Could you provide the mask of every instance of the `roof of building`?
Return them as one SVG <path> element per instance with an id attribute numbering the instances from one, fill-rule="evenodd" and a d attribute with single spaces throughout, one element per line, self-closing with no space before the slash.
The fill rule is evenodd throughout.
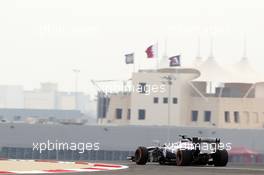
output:
<path id="1" fill-rule="evenodd" d="M 199 66 L 197 68 L 201 73 L 200 77 L 194 80 L 195 81 L 210 81 L 215 82 L 236 83 L 251 83 L 264 82 L 264 78 L 260 76 L 260 74 L 255 71 L 251 66 L 248 60 L 249 59 L 243 58 L 236 64 L 231 67 L 232 68 L 222 67 L 214 58 L 210 57 L 206 60 Z"/>
<path id="2" fill-rule="evenodd" d="M 206 60 L 199 66 L 196 68 L 201 72 L 201 76 L 200 77 L 195 80 L 197 81 L 226 81 L 228 76 L 226 75 L 228 74 L 226 70 L 222 68 L 214 58 L 210 57 Z"/>

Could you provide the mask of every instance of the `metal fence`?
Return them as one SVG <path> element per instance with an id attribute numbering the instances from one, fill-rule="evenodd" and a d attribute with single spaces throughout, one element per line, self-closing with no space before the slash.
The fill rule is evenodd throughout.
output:
<path id="1" fill-rule="evenodd" d="M 36 159 L 46 160 L 44 159 L 50 160 L 73 161 L 83 160 L 84 161 L 122 161 L 126 160 L 128 156 L 130 156 L 134 154 L 134 152 L 130 151 L 113 151 L 107 150 L 89 151 L 85 151 L 82 153 L 77 152 L 79 151 L 64 150 L 56 151 L 49 151 L 47 150 L 40 153 L 40 152 L 31 148 L 6 147 L 2 147 L 1 149 L 0 147 L 0 157 L 2 158 L 13 159 L 31 159 L 38 160 Z M 256 155 L 230 155 L 229 158 L 229 163 L 240 164 L 264 164 L 264 156 L 263 154 L 260 154 Z"/>
<path id="2" fill-rule="evenodd" d="M 60 160 L 74 161 L 79 160 L 90 160 L 97 161 L 95 160 L 116 161 L 122 161 L 128 159 L 126 158 L 134 153 L 130 151 L 109 151 L 105 150 L 91 151 L 84 151 L 83 153 L 79 153 L 79 151 L 64 150 L 56 151 L 58 150 L 50 151 L 47 150 L 40 153 L 40 152 L 31 148 L 27 148 L 7 147 L 2 147 L 0 152 L 0 156 L 3 158 L 14 159 L 39 159 Z"/>
<path id="3" fill-rule="evenodd" d="M 242 154 L 240 155 L 229 155 L 229 162 L 237 164 L 264 164 L 264 155 L 262 154 L 251 155 L 249 154 Z"/>

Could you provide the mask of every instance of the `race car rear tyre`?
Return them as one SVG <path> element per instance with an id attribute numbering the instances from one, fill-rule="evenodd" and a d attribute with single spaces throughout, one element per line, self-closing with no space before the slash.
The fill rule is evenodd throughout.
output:
<path id="1" fill-rule="evenodd" d="M 145 165 L 147 163 L 148 159 L 148 149 L 145 147 L 138 147 L 138 148 L 135 153 L 135 160 L 136 164 L 141 165 Z"/>
<path id="2" fill-rule="evenodd" d="M 228 153 L 225 149 L 223 150 L 217 150 L 214 154 L 213 158 L 213 162 L 215 166 L 226 166 L 228 162 Z"/>
<path id="3" fill-rule="evenodd" d="M 190 150 L 178 150 L 176 156 L 176 165 L 179 166 L 186 166 L 190 165 L 193 160 L 193 158 L 192 151 Z"/>

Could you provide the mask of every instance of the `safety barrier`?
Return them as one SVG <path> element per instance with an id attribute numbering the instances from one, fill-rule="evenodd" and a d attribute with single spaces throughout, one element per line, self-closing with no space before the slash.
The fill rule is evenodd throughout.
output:
<path id="1" fill-rule="evenodd" d="M 52 151 L 48 151 L 48 150 L 44 151 L 41 153 L 38 151 L 31 148 L 6 147 L 2 147 L 0 151 L 0 155 L 2 158 L 15 159 L 39 159 L 60 160 L 92 160 L 96 161 L 96 160 L 117 161 L 121 161 L 126 160 L 129 155 L 133 154 L 133 152 L 129 151 L 105 150 L 91 151 L 84 151 L 83 153 L 79 153 L 78 151 L 65 150 L 55 151 L 57 150 Z"/>

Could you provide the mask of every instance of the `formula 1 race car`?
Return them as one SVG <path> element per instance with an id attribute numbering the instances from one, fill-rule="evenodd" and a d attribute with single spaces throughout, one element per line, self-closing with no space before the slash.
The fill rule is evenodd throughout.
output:
<path id="1" fill-rule="evenodd" d="M 139 165 L 144 165 L 148 162 L 157 162 L 162 165 L 169 164 L 174 164 L 178 166 L 199 165 L 207 165 L 222 166 L 226 166 L 228 162 L 228 153 L 224 147 L 222 142 L 220 144 L 220 139 L 214 138 L 202 138 L 196 137 L 190 138 L 186 136 L 181 136 L 181 139 L 177 142 L 173 144 L 156 147 L 145 147 L 141 146 L 136 149 L 134 156 L 129 157 L 129 159 L 135 162 Z"/>

